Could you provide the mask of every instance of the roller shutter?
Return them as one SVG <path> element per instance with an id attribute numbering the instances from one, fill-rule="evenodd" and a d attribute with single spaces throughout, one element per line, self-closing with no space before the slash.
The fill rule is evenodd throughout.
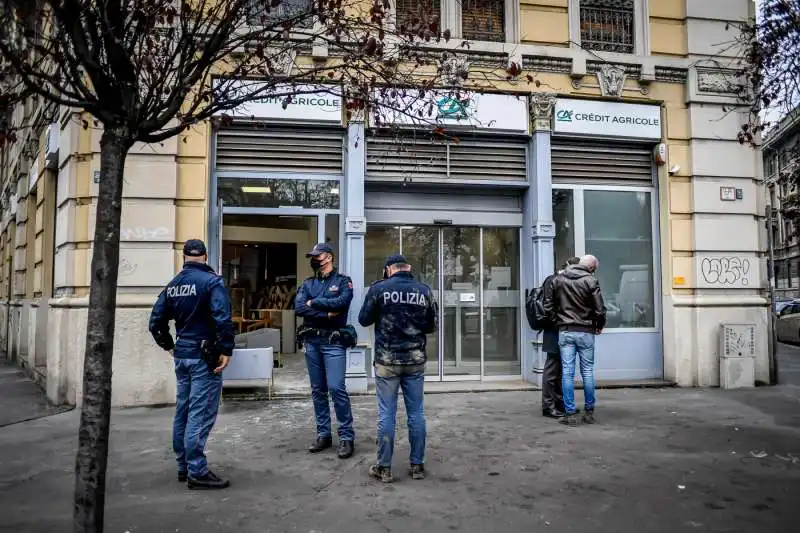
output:
<path id="1" fill-rule="evenodd" d="M 343 135 L 341 130 L 331 129 L 285 129 L 281 128 L 259 129 L 252 126 L 242 126 L 237 128 L 220 130 L 217 134 L 216 151 L 216 171 L 223 171 L 321 173 L 328 174 L 343 174 Z"/>
<path id="2" fill-rule="evenodd" d="M 552 145 L 552 178 L 554 183 L 602 184 L 617 185 L 636 185 L 653 186 L 653 155 L 650 147 L 636 144 L 573 142 L 554 141 Z"/>
<path id="3" fill-rule="evenodd" d="M 526 182 L 527 140 L 511 138 L 476 138 L 462 139 L 458 142 L 428 138 L 390 137 L 376 137 L 368 139 L 367 150 L 366 179 L 374 181 L 388 181 L 405 179 L 440 182 L 449 180 L 480 181 Z"/>

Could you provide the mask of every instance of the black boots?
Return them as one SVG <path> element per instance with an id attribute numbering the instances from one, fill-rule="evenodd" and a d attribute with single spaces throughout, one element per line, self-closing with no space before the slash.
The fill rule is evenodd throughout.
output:
<path id="1" fill-rule="evenodd" d="M 314 443 L 310 446 L 308 451 L 313 454 L 322 452 L 327 449 L 332 447 L 333 443 L 331 437 L 318 437 Z"/>
<path id="2" fill-rule="evenodd" d="M 310 446 L 308 451 L 313 454 L 319 453 L 332 447 L 333 445 L 332 437 L 318 437 L 314 443 Z M 339 442 L 339 448 L 337 454 L 340 459 L 346 459 L 352 457 L 354 453 L 354 442 L 351 440 L 345 440 Z"/>
<path id="3" fill-rule="evenodd" d="M 350 440 L 340 441 L 338 453 L 338 457 L 341 459 L 346 459 L 351 457 L 354 453 L 354 441 Z"/>
<path id="4" fill-rule="evenodd" d="M 189 489 L 198 490 L 207 490 L 224 489 L 230 486 L 230 481 L 218 477 L 213 472 L 209 471 L 206 475 L 196 478 L 189 476 L 187 485 Z"/>

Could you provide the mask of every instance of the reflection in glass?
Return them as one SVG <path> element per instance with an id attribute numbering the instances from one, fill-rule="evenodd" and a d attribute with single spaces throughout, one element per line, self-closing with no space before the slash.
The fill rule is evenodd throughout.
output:
<path id="1" fill-rule="evenodd" d="M 276 208 L 284 206 L 323 209 L 339 209 L 339 182 L 334 180 L 307 180 L 255 178 L 219 178 L 218 195 L 227 207 L 247 207 Z"/>
<path id="2" fill-rule="evenodd" d="M 365 258 L 364 273 L 365 277 L 364 282 L 367 287 L 375 281 L 382 279 L 383 267 L 387 257 L 400 251 L 400 237 L 399 228 L 394 227 L 378 226 L 368 225 L 367 231 L 365 237 Z"/>
<path id="3" fill-rule="evenodd" d="M 485 228 L 483 234 L 484 361 L 484 375 L 515 375 L 521 373 L 518 343 L 518 313 L 520 297 L 519 288 L 519 230 L 515 228 Z"/>
<path id="4" fill-rule="evenodd" d="M 553 218 L 555 226 L 554 255 L 555 261 L 554 272 L 559 271 L 569 258 L 575 255 L 574 216 L 574 210 L 573 191 L 566 189 L 554 189 L 552 192 L 552 202 Z"/>
<path id="5" fill-rule="evenodd" d="M 443 375 L 480 375 L 481 344 L 480 331 L 480 233 L 480 228 L 469 228 L 450 227 L 442 229 L 443 254 L 444 310 L 444 324 Z"/>
<path id="6" fill-rule="evenodd" d="M 332 246 L 334 251 L 334 255 L 337 259 L 340 258 L 339 233 L 339 221 L 340 219 L 338 214 L 324 214 L 325 224 L 325 242 Z"/>
<path id="7" fill-rule="evenodd" d="M 608 318 L 607 328 L 655 327 L 653 271 L 653 243 L 650 193 L 642 191 L 599 191 L 585 190 L 584 194 L 585 216 L 586 252 L 599 258 L 599 267 L 597 273 L 606 303 Z"/>
<path id="8" fill-rule="evenodd" d="M 438 291 L 439 285 L 438 281 L 439 269 L 438 261 L 439 239 L 439 232 L 437 228 L 429 227 L 401 227 L 402 253 L 411 266 L 414 274 L 417 279 L 429 285 L 434 292 L 437 302 L 439 297 Z M 439 374 L 438 351 L 439 346 L 438 339 L 438 332 L 427 335 L 427 345 L 426 349 L 428 360 L 426 367 L 426 375 L 435 375 Z"/>

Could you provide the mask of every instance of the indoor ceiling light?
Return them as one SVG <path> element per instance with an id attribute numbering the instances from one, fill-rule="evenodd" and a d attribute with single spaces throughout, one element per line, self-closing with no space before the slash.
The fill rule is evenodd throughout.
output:
<path id="1" fill-rule="evenodd" d="M 267 186 L 242 186 L 241 188 L 242 192 L 247 193 L 262 193 L 267 194 L 271 193 L 271 188 Z"/>

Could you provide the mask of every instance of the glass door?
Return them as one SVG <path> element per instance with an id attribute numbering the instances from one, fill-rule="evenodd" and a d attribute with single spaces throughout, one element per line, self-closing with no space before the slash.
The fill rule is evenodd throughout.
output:
<path id="1" fill-rule="evenodd" d="M 373 226 L 368 228 L 365 243 L 365 270 L 368 282 L 379 276 L 386 257 L 399 251 L 407 258 L 416 277 L 432 288 L 439 304 L 439 330 L 428 336 L 426 377 L 435 381 L 479 380 L 487 376 L 521 376 L 521 364 L 519 336 L 520 310 L 519 275 L 519 228 L 503 228 L 409 226 Z"/>
<path id="2" fill-rule="evenodd" d="M 437 227 L 399 227 L 400 241 L 400 249 L 409 263 L 416 278 L 430 286 L 439 303 L 441 302 L 440 291 L 440 256 L 439 252 L 440 244 L 440 233 Z M 439 362 L 440 331 L 427 335 L 427 349 L 428 361 L 426 367 L 426 375 L 439 377 L 440 373 Z M 441 317 L 438 322 L 441 324 Z"/>
<path id="3" fill-rule="evenodd" d="M 463 227 L 447 227 L 440 230 L 442 243 L 440 253 L 442 257 L 443 289 L 440 304 L 443 319 L 441 323 L 443 336 L 442 362 L 441 366 L 442 378 L 456 377 L 460 379 L 480 378 L 482 371 L 482 332 L 483 328 L 481 316 L 481 228 Z"/>

